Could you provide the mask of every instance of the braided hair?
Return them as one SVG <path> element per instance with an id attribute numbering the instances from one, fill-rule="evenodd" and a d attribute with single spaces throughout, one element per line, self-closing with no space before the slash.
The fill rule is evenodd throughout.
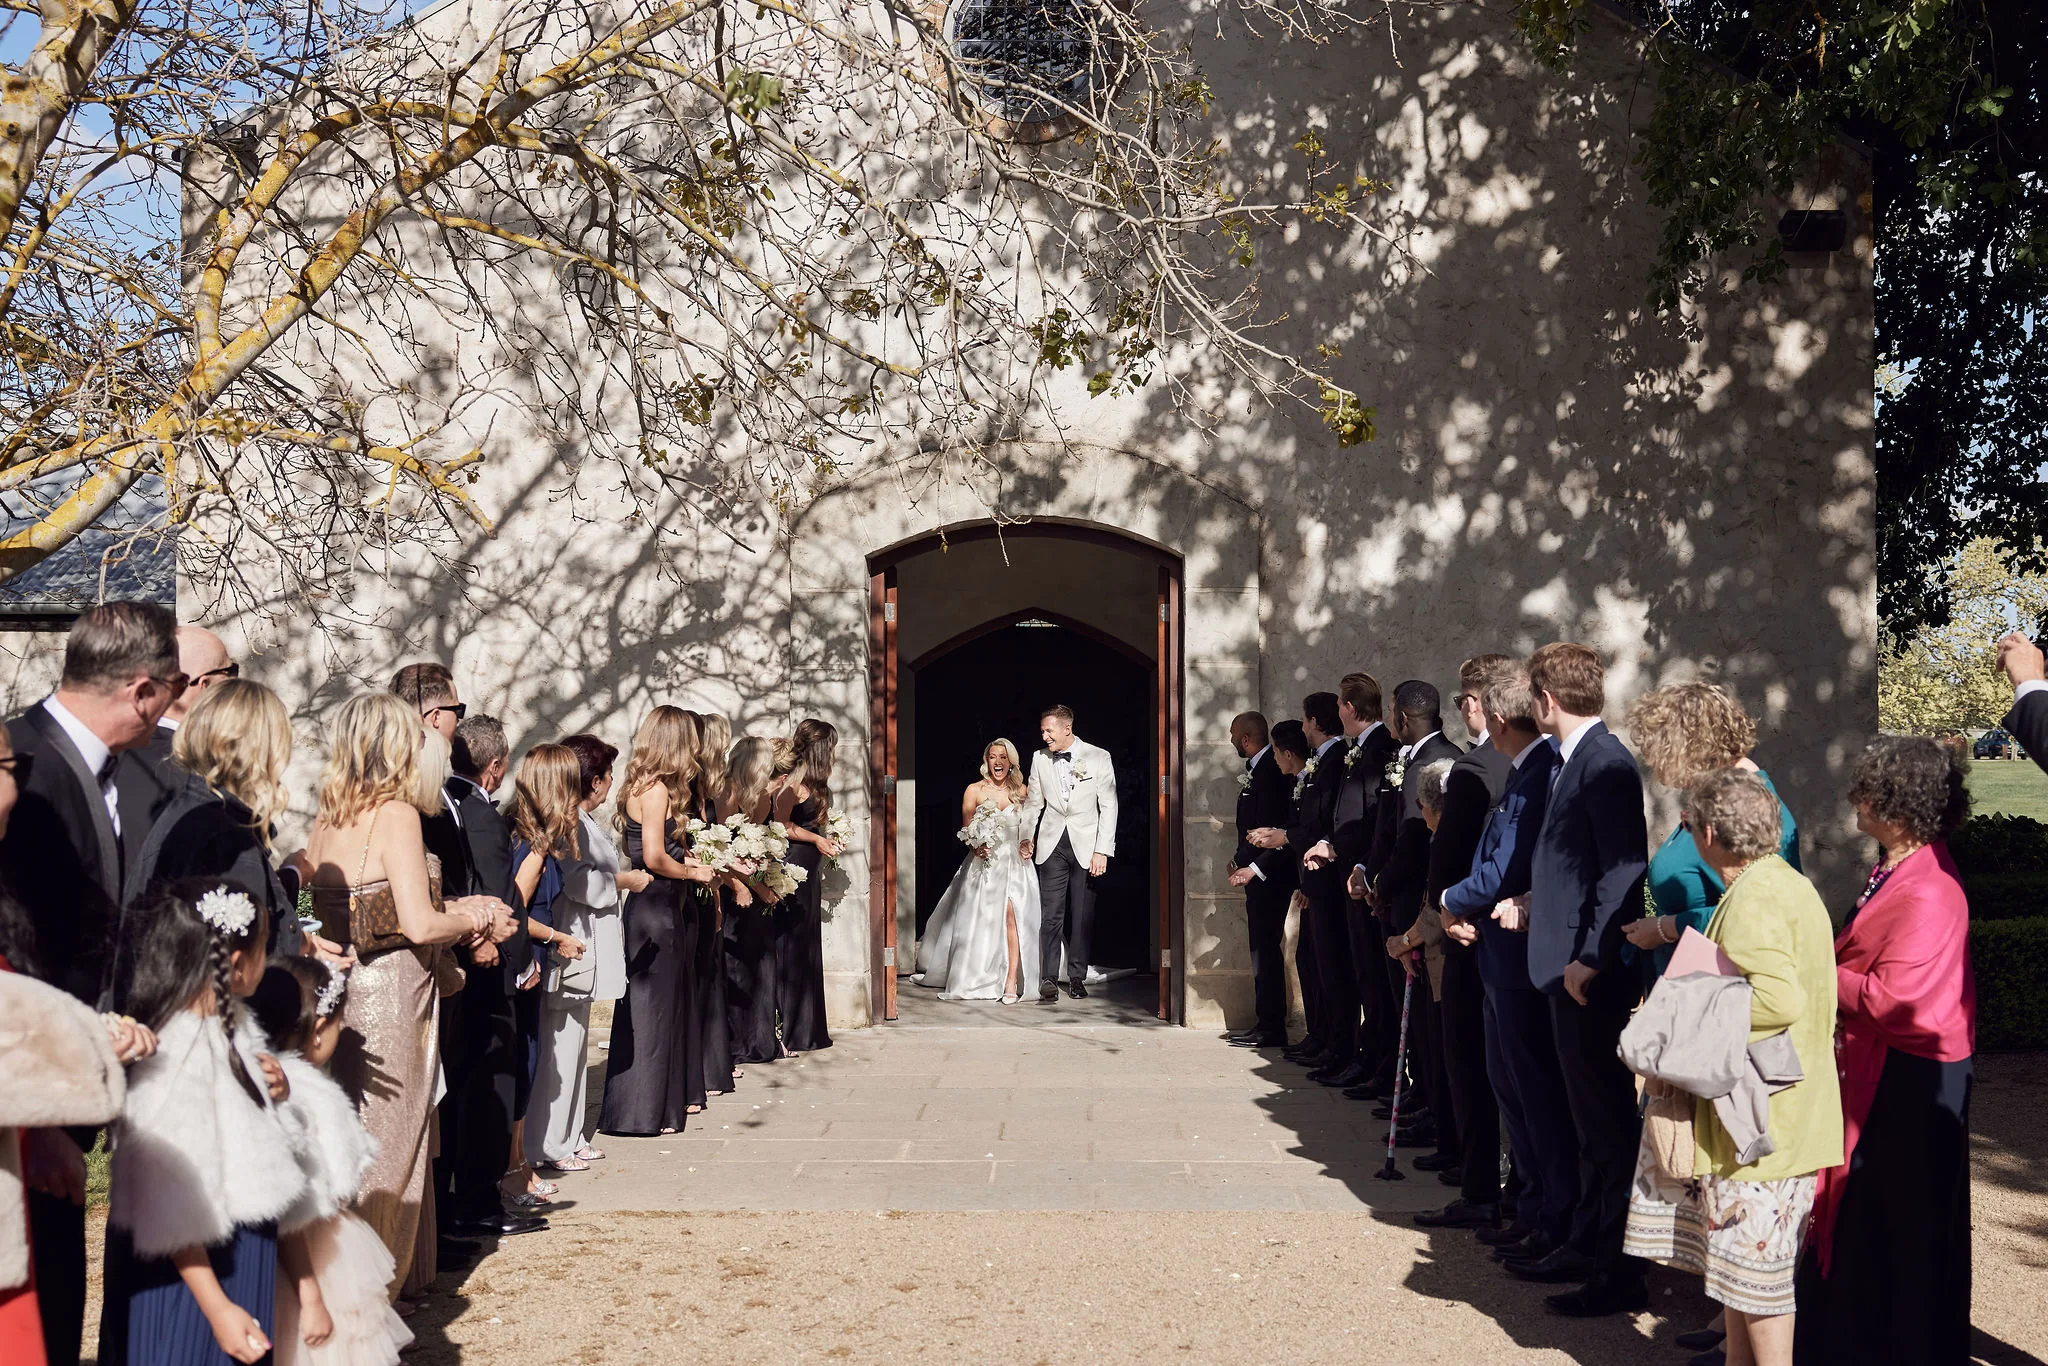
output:
<path id="1" fill-rule="evenodd" d="M 124 927 L 122 952 L 118 955 L 112 997 L 115 1008 L 159 1032 L 179 1012 L 189 1009 L 209 991 L 231 1044 L 228 1050 L 230 1068 L 237 1081 L 259 1107 L 268 1106 L 267 1091 L 252 1079 L 232 1039 L 243 1018 L 243 1006 L 230 987 L 233 953 L 261 943 L 267 930 L 260 900 L 251 923 L 238 932 L 218 930 L 198 914 L 198 899 L 216 890 L 249 894 L 238 885 L 209 877 L 171 880 L 154 889 L 149 899 L 133 907 Z"/>

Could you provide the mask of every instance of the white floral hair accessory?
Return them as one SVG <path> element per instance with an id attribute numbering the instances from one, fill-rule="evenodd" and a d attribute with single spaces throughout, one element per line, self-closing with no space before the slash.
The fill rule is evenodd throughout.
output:
<path id="1" fill-rule="evenodd" d="M 196 903 L 195 909 L 202 920 L 217 931 L 229 935 L 240 935 L 249 929 L 256 917 L 256 908 L 252 899 L 245 893 L 233 891 L 220 887 L 201 896 Z"/>
<path id="2" fill-rule="evenodd" d="M 327 974 L 326 981 L 316 995 L 315 1008 L 316 1017 L 325 1019 L 333 1016 L 341 1007 L 346 992 L 348 969 L 322 961 Z"/>

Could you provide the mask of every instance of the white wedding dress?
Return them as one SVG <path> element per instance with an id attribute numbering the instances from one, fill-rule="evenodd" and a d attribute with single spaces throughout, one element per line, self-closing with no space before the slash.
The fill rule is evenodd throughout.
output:
<path id="1" fill-rule="evenodd" d="M 970 849 L 927 925 L 919 945 L 917 983 L 939 988 L 941 1000 L 1000 999 L 1010 967 L 1005 930 L 1005 905 L 1014 909 L 1021 961 L 1016 979 L 1019 992 L 1036 992 L 1038 980 L 1040 901 L 1036 868 L 1021 856 L 1022 806 L 1016 804 L 997 814 L 1000 837 L 990 858 L 982 859 Z"/>

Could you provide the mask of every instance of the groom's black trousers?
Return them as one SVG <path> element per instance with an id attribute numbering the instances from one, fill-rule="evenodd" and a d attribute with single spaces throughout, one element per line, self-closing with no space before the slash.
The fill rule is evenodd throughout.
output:
<path id="1" fill-rule="evenodd" d="M 1041 898 L 1041 981 L 1056 981 L 1062 943 L 1066 943 L 1070 982 L 1084 983 L 1092 941 L 1094 891 L 1086 868 L 1076 857 L 1067 834 L 1063 832 L 1053 852 L 1037 868 Z"/>

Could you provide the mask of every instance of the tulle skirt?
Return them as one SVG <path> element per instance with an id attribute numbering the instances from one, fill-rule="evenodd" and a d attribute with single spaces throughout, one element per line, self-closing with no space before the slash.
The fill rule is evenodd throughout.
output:
<path id="1" fill-rule="evenodd" d="M 1040 897 L 1035 867 L 1017 855 L 1013 846 L 985 860 L 969 852 L 928 923 L 919 945 L 919 985 L 939 988 L 941 1000 L 999 999 L 1010 973 L 1005 907 L 1014 913 L 1018 939 L 1019 969 L 1016 979 L 1019 991 L 1035 990 L 1039 979 Z"/>
<path id="2" fill-rule="evenodd" d="M 289 1276 L 279 1274 L 276 1294 L 274 1366 L 392 1366 L 414 1336 L 391 1306 L 385 1290 L 394 1272 L 394 1259 L 374 1230 L 351 1211 L 303 1229 L 312 1269 L 334 1327 L 331 1335 L 319 1347 L 310 1346 L 301 1341 L 297 1291 Z"/>

